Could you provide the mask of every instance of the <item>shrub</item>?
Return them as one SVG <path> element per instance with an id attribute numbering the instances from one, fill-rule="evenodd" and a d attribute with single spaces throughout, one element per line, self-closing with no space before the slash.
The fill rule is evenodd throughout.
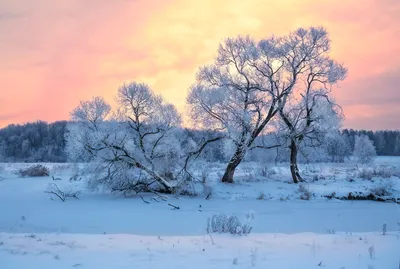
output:
<path id="1" fill-rule="evenodd" d="M 336 230 L 331 228 L 325 228 L 325 232 L 328 234 L 336 234 Z"/>
<path id="2" fill-rule="evenodd" d="M 373 174 L 371 169 L 365 168 L 361 168 L 358 172 L 358 176 L 359 178 L 368 180 L 372 180 Z"/>
<path id="3" fill-rule="evenodd" d="M 272 168 L 270 169 L 266 166 L 259 168 L 259 172 L 258 174 L 263 177 L 269 177 L 276 174 L 276 171 L 273 169 Z"/>
<path id="4" fill-rule="evenodd" d="M 257 200 L 265 200 L 265 196 L 264 192 L 261 192 L 257 198 Z"/>
<path id="5" fill-rule="evenodd" d="M 358 172 L 358 177 L 364 179 L 370 180 L 374 177 L 389 178 L 393 176 L 394 172 L 394 167 L 381 165 L 379 166 L 375 166 L 371 168 L 365 167 L 361 168 Z"/>
<path id="6" fill-rule="evenodd" d="M 298 191 L 300 194 L 300 199 L 305 200 L 310 200 L 312 196 L 312 194 L 309 190 L 309 188 L 307 188 L 304 184 L 300 184 L 298 190 Z"/>
<path id="7" fill-rule="evenodd" d="M 394 173 L 395 168 L 393 166 L 389 166 L 381 165 L 373 168 L 373 175 L 377 177 L 388 178 L 392 177 Z"/>
<path id="8" fill-rule="evenodd" d="M 19 169 L 17 173 L 22 177 L 40 177 L 49 176 L 49 169 L 43 165 L 37 164 L 38 165 L 33 165 L 27 168 L 25 168 Z"/>
<path id="9" fill-rule="evenodd" d="M 375 249 L 373 245 L 371 245 L 368 249 L 369 255 L 371 259 L 373 259 L 375 255 Z"/>
<path id="10" fill-rule="evenodd" d="M 381 185 L 373 188 L 370 190 L 372 194 L 374 194 L 376 196 L 390 196 L 392 194 L 390 190 L 391 190 L 393 186 L 390 184 L 384 184 L 386 185 Z"/>
<path id="11" fill-rule="evenodd" d="M 237 216 L 229 216 L 225 214 L 214 215 L 210 218 L 207 218 L 207 233 L 229 233 L 235 235 L 249 235 L 252 229 L 251 222 L 254 218 L 254 213 L 248 213 L 245 220 L 243 224 L 242 224 Z"/>
<path id="12" fill-rule="evenodd" d="M 313 181 L 317 181 L 326 179 L 327 178 L 323 175 L 314 175 L 313 177 Z"/>
<path id="13" fill-rule="evenodd" d="M 387 231 L 387 225 L 385 222 L 382 227 L 382 235 L 386 235 Z"/>

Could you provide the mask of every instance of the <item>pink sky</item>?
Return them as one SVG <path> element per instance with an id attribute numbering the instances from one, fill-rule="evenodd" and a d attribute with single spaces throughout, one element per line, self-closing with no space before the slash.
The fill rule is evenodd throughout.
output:
<path id="1" fill-rule="evenodd" d="M 346 114 L 345 127 L 372 129 L 400 129 L 400 15 L 400 0 L 349 0 L 345 1 L 325 0 L 201 0 L 34 0 L 0 0 L 0 128 L 8 124 L 39 120 L 52 121 L 69 119 L 69 113 L 81 100 L 100 95 L 112 102 L 117 89 L 123 82 L 134 81 L 145 82 L 184 112 L 187 90 L 194 80 L 197 68 L 211 61 L 216 53 L 218 43 L 226 37 L 241 34 L 248 34 L 258 39 L 272 34 L 283 35 L 299 27 L 324 26 L 330 33 L 332 41 L 332 56 L 337 60 L 344 63 L 349 70 L 349 76 L 333 93 Z"/>

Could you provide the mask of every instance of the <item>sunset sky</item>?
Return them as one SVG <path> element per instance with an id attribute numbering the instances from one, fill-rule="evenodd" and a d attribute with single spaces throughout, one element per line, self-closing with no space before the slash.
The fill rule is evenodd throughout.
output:
<path id="1" fill-rule="evenodd" d="M 334 95 L 346 114 L 345 128 L 386 129 L 400 129 L 400 0 L 184 0 L 0 0 L 0 128 L 12 123 L 21 123 L 38 120 L 52 121 L 69 119 L 69 113 L 81 100 L 100 95 L 112 102 L 117 89 L 123 82 L 134 81 L 147 83 L 184 113 L 187 89 L 194 80 L 197 68 L 210 62 L 216 54 L 218 43 L 225 38 L 247 33 L 257 39 L 273 35 L 283 35 L 299 27 L 323 26 L 329 31 L 332 41 L 332 57 L 341 62 L 349 69 L 349 77 L 334 90 Z"/>

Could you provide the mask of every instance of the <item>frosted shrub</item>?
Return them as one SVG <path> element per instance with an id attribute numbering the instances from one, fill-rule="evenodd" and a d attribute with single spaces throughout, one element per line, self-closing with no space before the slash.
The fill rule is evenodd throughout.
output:
<path id="1" fill-rule="evenodd" d="M 387 225 L 385 222 L 382 227 L 382 235 L 386 235 L 387 231 Z"/>
<path id="2" fill-rule="evenodd" d="M 309 188 L 304 185 L 305 184 L 300 184 L 298 190 L 298 191 L 300 194 L 300 199 L 305 200 L 310 200 L 313 194 L 310 192 Z"/>
<path id="3" fill-rule="evenodd" d="M 381 165 L 373 168 L 373 175 L 377 177 L 388 178 L 392 177 L 394 173 L 394 168 L 393 166 L 389 166 Z"/>
<path id="4" fill-rule="evenodd" d="M 265 196 L 264 192 L 261 192 L 257 198 L 257 200 L 265 200 Z"/>
<path id="5" fill-rule="evenodd" d="M 373 174 L 372 170 L 367 168 L 361 168 L 358 172 L 358 176 L 359 178 L 368 180 L 372 180 Z"/>
<path id="6" fill-rule="evenodd" d="M 375 249 L 373 245 L 371 245 L 368 249 L 369 255 L 371 259 L 373 259 L 375 255 Z"/>
<path id="7" fill-rule="evenodd" d="M 48 168 L 42 165 L 38 164 L 37 165 L 33 165 L 27 168 L 22 168 L 18 170 L 17 174 L 22 177 L 40 177 L 49 176 L 50 173 Z"/>
<path id="8" fill-rule="evenodd" d="M 374 194 L 376 196 L 389 196 L 393 193 L 391 193 L 391 189 L 393 188 L 392 184 L 388 183 L 388 184 L 381 185 L 373 188 L 370 190 L 372 194 Z"/>
<path id="9" fill-rule="evenodd" d="M 275 170 L 271 168 L 271 169 L 266 166 L 259 168 L 259 172 L 258 174 L 263 177 L 268 177 L 276 174 L 276 171 Z"/>
<path id="10" fill-rule="evenodd" d="M 252 229 L 251 222 L 254 218 L 254 213 L 248 213 L 244 222 L 242 224 L 237 216 L 229 216 L 225 214 L 214 215 L 210 218 L 207 218 L 207 233 L 228 233 L 236 235 L 249 235 Z"/>
<path id="11" fill-rule="evenodd" d="M 358 170 L 358 177 L 364 179 L 370 180 L 374 177 L 387 178 L 391 178 L 394 174 L 394 167 L 381 165 L 380 166 L 368 167 L 363 167 Z"/>

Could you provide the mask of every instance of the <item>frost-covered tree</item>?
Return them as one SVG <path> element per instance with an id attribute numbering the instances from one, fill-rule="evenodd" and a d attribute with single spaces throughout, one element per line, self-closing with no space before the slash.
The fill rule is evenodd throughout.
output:
<path id="1" fill-rule="evenodd" d="M 245 156 L 248 150 L 254 148 L 256 138 L 261 134 L 265 133 L 271 121 L 279 110 L 283 108 L 295 89 L 306 87 L 303 83 L 325 65 L 335 64 L 328 56 L 330 42 L 326 29 L 313 27 L 308 29 L 301 28 L 284 37 L 277 37 L 273 36 L 256 42 L 252 38 L 240 36 L 236 38 L 229 38 L 219 45 L 218 54 L 213 64 L 200 68 L 197 76 L 197 80 L 191 88 L 187 101 L 191 107 L 191 117 L 197 121 L 198 127 L 218 131 L 223 134 L 220 138 L 226 140 L 231 149 L 231 156 L 221 181 L 232 183 L 235 170 Z M 329 76 L 328 80 L 336 76 L 332 72 Z"/>
<path id="2" fill-rule="evenodd" d="M 376 156 L 376 149 L 373 143 L 369 138 L 368 136 L 364 135 L 359 135 L 355 137 L 355 144 L 354 149 L 353 156 L 356 161 L 357 162 L 363 164 L 368 164 L 373 162 Z"/>
<path id="3" fill-rule="evenodd" d="M 181 118 L 174 106 L 168 103 L 160 96 L 153 93 L 147 85 L 136 82 L 120 86 L 117 96 L 117 110 L 111 115 L 111 107 L 100 98 L 95 98 L 91 101 L 83 102 L 72 112 L 73 123 L 68 126 L 69 130 L 67 137 L 67 151 L 72 159 L 81 160 L 89 160 L 97 164 L 95 169 L 100 173 L 90 181 L 92 187 L 102 186 L 112 190 L 125 192 L 130 191 L 137 192 L 161 187 L 165 192 L 171 192 L 176 185 L 174 181 L 181 170 L 179 166 L 184 158 L 182 149 L 183 139 L 182 130 L 178 128 L 181 123 Z"/>
<path id="4" fill-rule="evenodd" d="M 285 107 L 281 106 L 279 110 L 279 125 L 278 132 L 287 142 L 290 152 L 290 169 L 293 182 L 297 183 L 303 180 L 300 174 L 297 161 L 299 148 L 303 144 L 309 147 L 318 147 L 322 146 L 325 135 L 329 132 L 334 131 L 339 129 L 341 121 L 341 111 L 330 96 L 329 90 L 325 89 L 314 89 L 312 84 L 318 84 L 322 83 L 331 84 L 336 83 L 337 80 L 344 78 L 346 70 L 339 65 L 333 63 L 319 64 L 318 69 L 309 75 L 304 91 L 297 93 L 301 96 L 297 98 L 293 96 L 287 103 Z"/>
<path id="5" fill-rule="evenodd" d="M 325 138 L 324 141 L 326 153 L 328 157 L 330 162 L 344 162 L 346 158 L 350 157 L 352 153 L 351 154 L 350 146 L 347 139 L 346 138 L 345 134 L 343 134 L 338 131 L 334 131 L 328 133 Z"/>

